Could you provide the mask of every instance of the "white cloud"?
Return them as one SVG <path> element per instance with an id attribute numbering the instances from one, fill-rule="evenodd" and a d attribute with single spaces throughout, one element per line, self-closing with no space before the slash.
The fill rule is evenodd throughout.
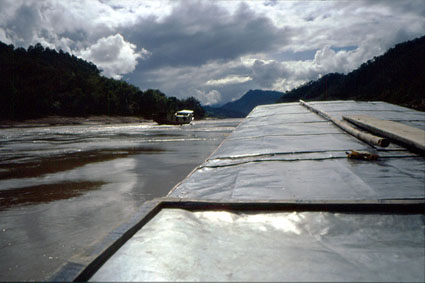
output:
<path id="1" fill-rule="evenodd" d="M 206 83 L 206 85 L 213 86 L 217 85 L 236 84 L 244 83 L 248 81 L 252 80 L 252 78 L 248 76 L 240 76 L 230 75 L 232 76 L 227 76 L 227 77 L 215 80 L 208 80 Z"/>
<path id="2" fill-rule="evenodd" d="M 12 42 L 8 37 L 5 30 L 1 28 L 0 29 L 0 41 L 1 41 L 7 44 L 11 44 Z"/>
<path id="3" fill-rule="evenodd" d="M 201 90 L 197 90 L 199 89 L 195 90 L 195 94 L 194 97 L 198 99 L 201 103 L 203 105 L 213 105 L 219 103 L 221 100 L 221 93 L 215 89 L 208 92 Z"/>
<path id="4" fill-rule="evenodd" d="M 129 42 L 125 41 L 122 35 L 116 34 L 100 39 L 94 44 L 79 52 L 79 56 L 94 63 L 100 67 L 105 75 L 114 78 L 121 78 L 122 75 L 134 71 L 138 62 L 138 58 L 144 58 L 149 55 L 148 51 L 144 49 L 136 53 L 136 46 Z"/>

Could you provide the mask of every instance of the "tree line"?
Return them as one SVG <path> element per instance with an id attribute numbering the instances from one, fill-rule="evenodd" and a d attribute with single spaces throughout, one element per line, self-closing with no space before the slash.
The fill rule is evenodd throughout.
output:
<path id="1" fill-rule="evenodd" d="M 376 57 L 364 63 L 357 69 L 347 74 L 331 73 L 326 75 L 315 81 L 311 81 L 282 95 L 278 102 L 292 102 L 300 99 L 309 100 L 334 100 L 339 99 L 343 100 L 348 99 L 372 101 L 374 100 L 383 101 L 425 111 L 425 63 L 424 59 L 425 41 L 425 36 L 399 44 L 389 50 L 381 56 Z"/>
<path id="2" fill-rule="evenodd" d="M 45 117 L 50 115 L 73 116 L 105 115 L 116 116 L 136 116 L 151 119 L 155 114 L 173 112 L 183 109 L 192 109 L 196 118 L 204 118 L 205 112 L 198 100 L 192 97 L 185 99 L 179 99 L 175 97 L 168 97 L 159 90 L 150 89 L 143 91 L 137 87 L 124 81 L 103 77 L 98 67 L 92 63 L 65 52 L 43 47 L 39 43 L 34 46 L 29 46 L 27 50 L 21 47 L 17 48 L 0 42 L 0 119 L 11 119 L 16 120 Z"/>

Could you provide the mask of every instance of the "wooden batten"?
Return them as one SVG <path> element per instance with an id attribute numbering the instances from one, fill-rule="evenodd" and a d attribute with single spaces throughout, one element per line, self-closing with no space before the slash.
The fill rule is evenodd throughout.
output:
<path id="1" fill-rule="evenodd" d="M 357 129 L 353 127 L 347 122 L 338 120 L 333 117 L 327 113 L 313 107 L 309 104 L 300 99 L 300 104 L 313 112 L 317 113 L 324 118 L 334 123 L 334 124 L 348 133 L 365 142 L 372 145 L 376 145 L 382 147 L 387 147 L 390 143 L 388 139 L 380 137 L 374 135 Z"/>
<path id="2" fill-rule="evenodd" d="M 413 147 L 422 151 L 425 152 L 425 131 L 417 128 L 411 127 L 407 125 L 400 123 L 386 120 L 382 120 L 371 116 L 363 115 L 352 115 L 348 116 L 343 116 L 343 119 L 352 123 L 371 132 L 384 136 L 392 140 L 399 142 L 408 146 L 409 147 Z"/>

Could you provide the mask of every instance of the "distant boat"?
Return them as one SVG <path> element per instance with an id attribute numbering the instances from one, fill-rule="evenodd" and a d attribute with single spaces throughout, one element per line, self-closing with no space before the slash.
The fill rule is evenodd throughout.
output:
<path id="1" fill-rule="evenodd" d="M 179 125 L 186 124 L 190 124 L 194 119 L 192 110 L 182 110 L 178 111 L 173 114 L 162 113 L 154 116 L 153 120 L 159 124 Z"/>

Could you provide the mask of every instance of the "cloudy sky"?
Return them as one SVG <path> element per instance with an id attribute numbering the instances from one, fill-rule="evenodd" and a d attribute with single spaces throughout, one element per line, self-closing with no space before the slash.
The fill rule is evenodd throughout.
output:
<path id="1" fill-rule="evenodd" d="M 150 88 L 159 89 L 168 95 L 181 98 L 194 96 L 204 104 L 224 103 L 238 98 L 250 89 L 267 89 L 285 91 L 330 72 L 349 72 L 368 60 L 383 53 L 398 43 L 425 35 L 425 1 L 390 0 L 384 1 L 231 1 L 188 1 L 83 0 L 79 1 L 63 0 L 0 0 L 0 41 L 26 48 L 39 42 L 46 47 L 64 50 L 94 63 L 103 70 L 105 76 L 126 80 L 144 90 Z"/>

